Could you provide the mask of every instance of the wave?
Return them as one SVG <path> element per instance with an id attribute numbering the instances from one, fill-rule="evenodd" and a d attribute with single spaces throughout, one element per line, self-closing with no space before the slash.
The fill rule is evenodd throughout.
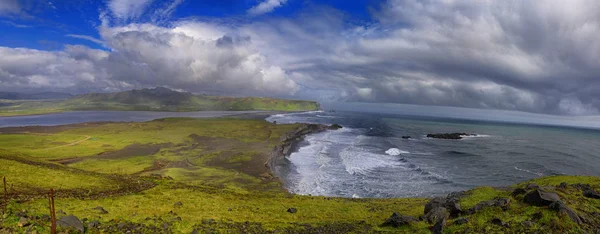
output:
<path id="1" fill-rule="evenodd" d="M 391 148 L 384 152 L 387 154 L 391 156 L 397 156 L 403 154 L 408 154 L 411 152 L 401 150 L 397 148 Z"/>
<path id="2" fill-rule="evenodd" d="M 491 135 L 478 134 L 474 135 L 469 135 L 461 136 L 465 139 L 474 138 L 485 138 L 494 137 Z"/>
<path id="3" fill-rule="evenodd" d="M 539 176 L 543 176 L 545 174 L 541 173 L 535 172 L 525 169 L 522 169 L 515 166 L 514 168 L 519 171 L 521 171 L 537 175 Z"/>
<path id="4" fill-rule="evenodd" d="M 346 170 L 350 174 L 354 175 L 361 174 L 367 174 L 373 170 L 379 168 L 391 167 L 395 167 L 401 165 L 401 164 L 398 160 L 387 155 L 372 153 L 361 149 L 356 147 L 351 146 L 342 150 L 339 154 L 340 158 L 341 158 Z"/>

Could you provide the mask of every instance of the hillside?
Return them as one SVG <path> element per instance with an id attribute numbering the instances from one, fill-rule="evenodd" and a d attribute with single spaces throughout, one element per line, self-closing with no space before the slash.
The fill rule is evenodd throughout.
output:
<path id="1" fill-rule="evenodd" d="M 200 95 L 196 95 L 191 93 L 174 91 L 166 88 L 158 87 L 159 88 L 135 90 L 113 93 L 95 93 L 80 95 L 64 100 L 43 100 L 39 101 L 23 100 L 0 100 L 0 116 L 28 115 L 69 111 L 96 110 L 135 111 L 175 111 L 179 112 L 192 111 L 236 111 L 259 110 L 290 111 L 307 111 L 319 109 L 319 103 L 311 101 L 291 100 L 255 97 L 227 97 Z"/>
<path id="2" fill-rule="evenodd" d="M 55 207 L 57 220 L 68 221 L 71 225 L 60 225 L 58 232 L 79 233 L 74 230 L 92 233 L 431 233 L 533 233 L 593 233 L 600 228 L 600 178 L 588 176 L 558 176 L 544 177 L 503 188 L 481 187 L 440 198 L 344 198 L 292 195 L 283 190 L 280 182 L 270 174 L 264 163 L 286 146 L 287 139 L 298 139 L 315 125 L 297 124 L 272 124 L 262 120 L 169 118 L 140 123 L 93 123 L 48 127 L 0 128 L 0 175 L 7 178 L 8 196 L 7 213 L 0 218 L 0 233 L 49 233 L 48 189 L 56 189 Z"/>

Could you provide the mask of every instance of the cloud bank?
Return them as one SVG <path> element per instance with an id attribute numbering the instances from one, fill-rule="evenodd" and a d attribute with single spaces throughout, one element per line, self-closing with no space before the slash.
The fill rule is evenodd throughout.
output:
<path id="1" fill-rule="evenodd" d="M 95 50 L 80 46 L 67 46 L 64 50 L 52 52 L 26 49 L 0 48 L 0 86 L 6 89 L 28 89 L 37 88 L 74 91 L 118 90 L 135 87 L 164 86 L 195 92 L 205 92 L 235 95 L 288 96 L 333 101 L 404 103 L 513 110 L 542 113 L 576 115 L 599 114 L 600 104 L 600 44 L 600 2 L 591 0 L 560 1 L 556 0 L 524 1 L 479 1 L 389 0 L 373 11 L 373 22 L 357 23 L 341 11 L 325 7 L 314 7 L 293 18 L 268 18 L 253 22 L 231 23 L 226 21 L 194 20 L 176 21 L 164 26 L 149 24 L 127 23 L 119 25 L 106 23 L 98 29 L 108 51 Z M 148 1 L 136 1 L 136 6 L 124 4 L 128 10 L 113 9 L 112 1 L 108 4 L 113 13 L 123 18 L 134 18 Z M 257 12 L 268 12 L 286 1 L 265 1 L 255 7 Z"/>

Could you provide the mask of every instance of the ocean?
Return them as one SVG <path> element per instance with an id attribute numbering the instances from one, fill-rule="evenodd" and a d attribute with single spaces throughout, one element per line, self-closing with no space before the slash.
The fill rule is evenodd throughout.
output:
<path id="1" fill-rule="evenodd" d="M 550 126 L 486 122 L 480 121 L 365 113 L 316 111 L 303 113 L 281 114 L 268 117 L 267 121 L 281 123 L 300 123 L 341 124 L 343 129 L 310 135 L 305 138 L 297 152 L 291 154 L 280 176 L 289 191 L 296 194 L 362 198 L 407 197 L 431 197 L 481 186 L 507 186 L 538 177 L 554 175 L 591 175 L 600 176 L 600 130 Z M 463 132 L 478 135 L 458 140 L 428 139 L 426 135 L 432 133 L 446 133 Z M 402 139 L 402 136 L 411 136 L 411 139 Z"/>

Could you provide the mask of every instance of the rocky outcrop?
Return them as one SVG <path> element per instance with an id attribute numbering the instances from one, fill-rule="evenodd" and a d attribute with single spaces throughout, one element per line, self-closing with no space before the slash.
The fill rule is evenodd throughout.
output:
<path id="1" fill-rule="evenodd" d="M 444 197 L 438 197 L 431 200 L 425 205 L 424 210 L 424 214 L 426 215 L 432 210 L 438 207 L 442 207 L 446 209 L 450 215 L 452 217 L 456 217 L 463 212 L 462 211 L 462 210 L 459 203 L 460 199 L 460 197 L 464 195 L 464 193 L 460 192 L 456 192 L 454 193 L 450 193 L 447 197 L 443 198 Z"/>
<path id="2" fill-rule="evenodd" d="M 560 201 L 560 197 L 555 193 L 547 192 L 543 190 L 539 189 L 536 189 L 526 194 L 523 201 L 531 205 L 538 206 L 547 206 L 554 202 L 559 201 Z"/>
<path id="3" fill-rule="evenodd" d="M 568 217 L 574 222 L 581 225 L 582 221 L 575 211 L 566 205 L 561 201 L 556 201 L 554 202 L 553 202 L 548 206 L 552 209 L 560 213 L 562 213 L 566 215 Z"/>
<path id="4" fill-rule="evenodd" d="M 585 190 L 584 189 L 583 196 L 590 198 L 596 199 L 600 199 L 600 193 L 599 193 L 596 191 L 590 188 Z"/>
<path id="5" fill-rule="evenodd" d="M 415 218 L 410 216 L 404 216 L 397 213 L 393 213 L 382 225 L 383 226 L 400 227 L 406 225 L 411 225 L 409 224 L 419 221 Z"/>
<path id="6" fill-rule="evenodd" d="M 474 214 L 479 211 L 485 208 L 490 207 L 500 207 L 503 211 L 507 211 L 510 207 L 511 200 L 508 198 L 494 198 L 496 199 L 485 201 L 483 201 L 475 205 L 475 206 L 468 210 L 467 214 Z"/>
<path id="7" fill-rule="evenodd" d="M 465 136 L 476 136 L 476 134 L 458 133 L 439 133 L 435 134 L 427 134 L 428 139 L 429 138 L 442 139 L 457 139 L 455 140 L 461 139 Z"/>
<path id="8" fill-rule="evenodd" d="M 281 174 L 278 171 L 279 169 L 284 163 L 285 158 L 298 149 L 298 144 L 303 140 L 306 135 L 317 133 L 329 130 L 335 130 L 341 128 L 341 126 L 336 124 L 331 126 L 324 125 L 318 124 L 303 124 L 292 131 L 287 133 L 280 137 L 280 143 L 276 145 L 270 155 L 268 160 L 265 164 L 272 174 L 277 175 Z"/>

